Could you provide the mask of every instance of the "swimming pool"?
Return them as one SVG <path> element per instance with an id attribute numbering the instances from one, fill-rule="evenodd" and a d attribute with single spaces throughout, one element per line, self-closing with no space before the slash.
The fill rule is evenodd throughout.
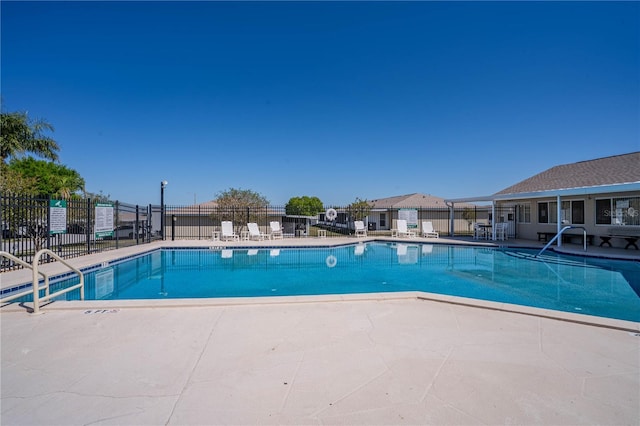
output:
<path id="1" fill-rule="evenodd" d="M 99 268 L 85 275 L 85 299 L 158 299 L 247 297 L 419 291 L 487 300 L 640 322 L 640 262 L 622 261 L 561 255 L 549 251 L 536 259 L 534 251 L 437 244 L 368 243 L 331 248 L 229 249 L 161 249 Z M 69 300 L 78 299 L 78 291 L 62 296 Z M 56 285 L 69 285 L 72 280 Z"/>

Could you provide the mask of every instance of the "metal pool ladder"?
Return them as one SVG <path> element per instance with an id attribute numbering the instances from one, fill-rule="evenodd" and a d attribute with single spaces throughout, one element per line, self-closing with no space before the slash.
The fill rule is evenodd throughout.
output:
<path id="1" fill-rule="evenodd" d="M 40 303 L 45 302 L 57 296 L 79 288 L 80 290 L 80 300 L 84 300 L 84 277 L 82 272 L 68 263 L 52 251 L 48 249 L 42 249 L 36 253 L 31 264 L 30 264 L 7 252 L 0 251 L 0 257 L 4 257 L 18 263 L 23 266 L 32 270 L 32 288 L 1 299 L 0 303 L 5 303 L 11 300 L 33 293 L 33 310 L 32 314 L 40 314 Z M 42 272 L 38 271 L 39 258 L 45 253 L 57 260 L 69 268 L 79 276 L 80 282 L 77 284 L 60 290 L 52 294 L 50 292 L 49 276 Z M 39 283 L 39 275 L 45 279 L 42 287 Z M 45 295 L 40 297 L 40 290 L 45 290 Z"/>
<path id="2" fill-rule="evenodd" d="M 564 231 L 568 230 L 569 229 L 582 229 L 583 231 L 583 241 L 584 251 L 587 251 L 587 233 L 585 228 L 581 226 L 565 226 L 565 227 L 561 229 L 559 233 L 554 236 L 541 250 L 540 252 L 535 255 L 535 257 L 539 256 L 541 254 L 559 238 L 560 238 Z"/>

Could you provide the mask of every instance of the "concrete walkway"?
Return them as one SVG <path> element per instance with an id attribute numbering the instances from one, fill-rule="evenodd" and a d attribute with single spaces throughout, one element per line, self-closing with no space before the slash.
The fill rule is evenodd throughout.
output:
<path id="1" fill-rule="evenodd" d="M 76 425 L 103 424 L 138 425 L 298 424 L 473 424 L 640 425 L 640 324 L 631 323 L 633 331 L 576 322 L 575 317 L 548 318 L 544 311 L 507 312 L 503 307 L 480 302 L 468 307 L 459 300 L 428 300 L 415 294 L 357 296 L 288 298 L 246 301 L 197 301 L 166 304 L 150 301 L 134 303 L 56 302 L 44 308 L 44 315 L 28 315 L 23 308 L 13 305 L 0 309 L 1 345 L 1 425 Z M 145 246 L 76 259 L 77 266 L 153 247 Z M 173 242 L 167 245 L 193 246 L 195 242 Z"/>
<path id="2" fill-rule="evenodd" d="M 196 307 L 126 308 L 99 312 L 83 309 L 53 310 L 36 317 L 18 311 L 2 312 L 2 425 L 77 425 L 100 424 L 141 425 L 289 424 L 549 424 L 637 425 L 640 412 L 640 338 L 634 333 L 531 316 L 415 299 L 395 300 Z"/>

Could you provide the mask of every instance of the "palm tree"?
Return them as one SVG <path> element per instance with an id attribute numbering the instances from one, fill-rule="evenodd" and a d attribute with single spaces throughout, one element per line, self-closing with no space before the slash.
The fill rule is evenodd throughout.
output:
<path id="1" fill-rule="evenodd" d="M 59 158 L 57 152 L 60 148 L 56 141 L 43 133 L 54 130 L 53 126 L 47 122 L 41 119 L 33 120 L 29 119 L 26 112 L 3 113 L 0 114 L 0 161 L 4 164 L 7 158 L 21 156 L 28 152 L 49 160 L 55 161 Z"/>

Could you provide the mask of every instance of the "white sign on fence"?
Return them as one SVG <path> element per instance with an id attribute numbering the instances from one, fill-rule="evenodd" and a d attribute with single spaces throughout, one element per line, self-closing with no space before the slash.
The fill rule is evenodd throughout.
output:
<path id="1" fill-rule="evenodd" d="M 49 231 L 50 235 L 57 234 L 61 234 L 66 233 L 67 213 L 67 200 L 50 200 L 49 207 Z"/>
<path id="2" fill-rule="evenodd" d="M 94 230 L 96 238 L 101 238 L 107 236 L 113 236 L 114 226 L 113 214 L 114 212 L 113 205 L 109 203 L 96 203 L 95 212 L 95 226 Z"/>

